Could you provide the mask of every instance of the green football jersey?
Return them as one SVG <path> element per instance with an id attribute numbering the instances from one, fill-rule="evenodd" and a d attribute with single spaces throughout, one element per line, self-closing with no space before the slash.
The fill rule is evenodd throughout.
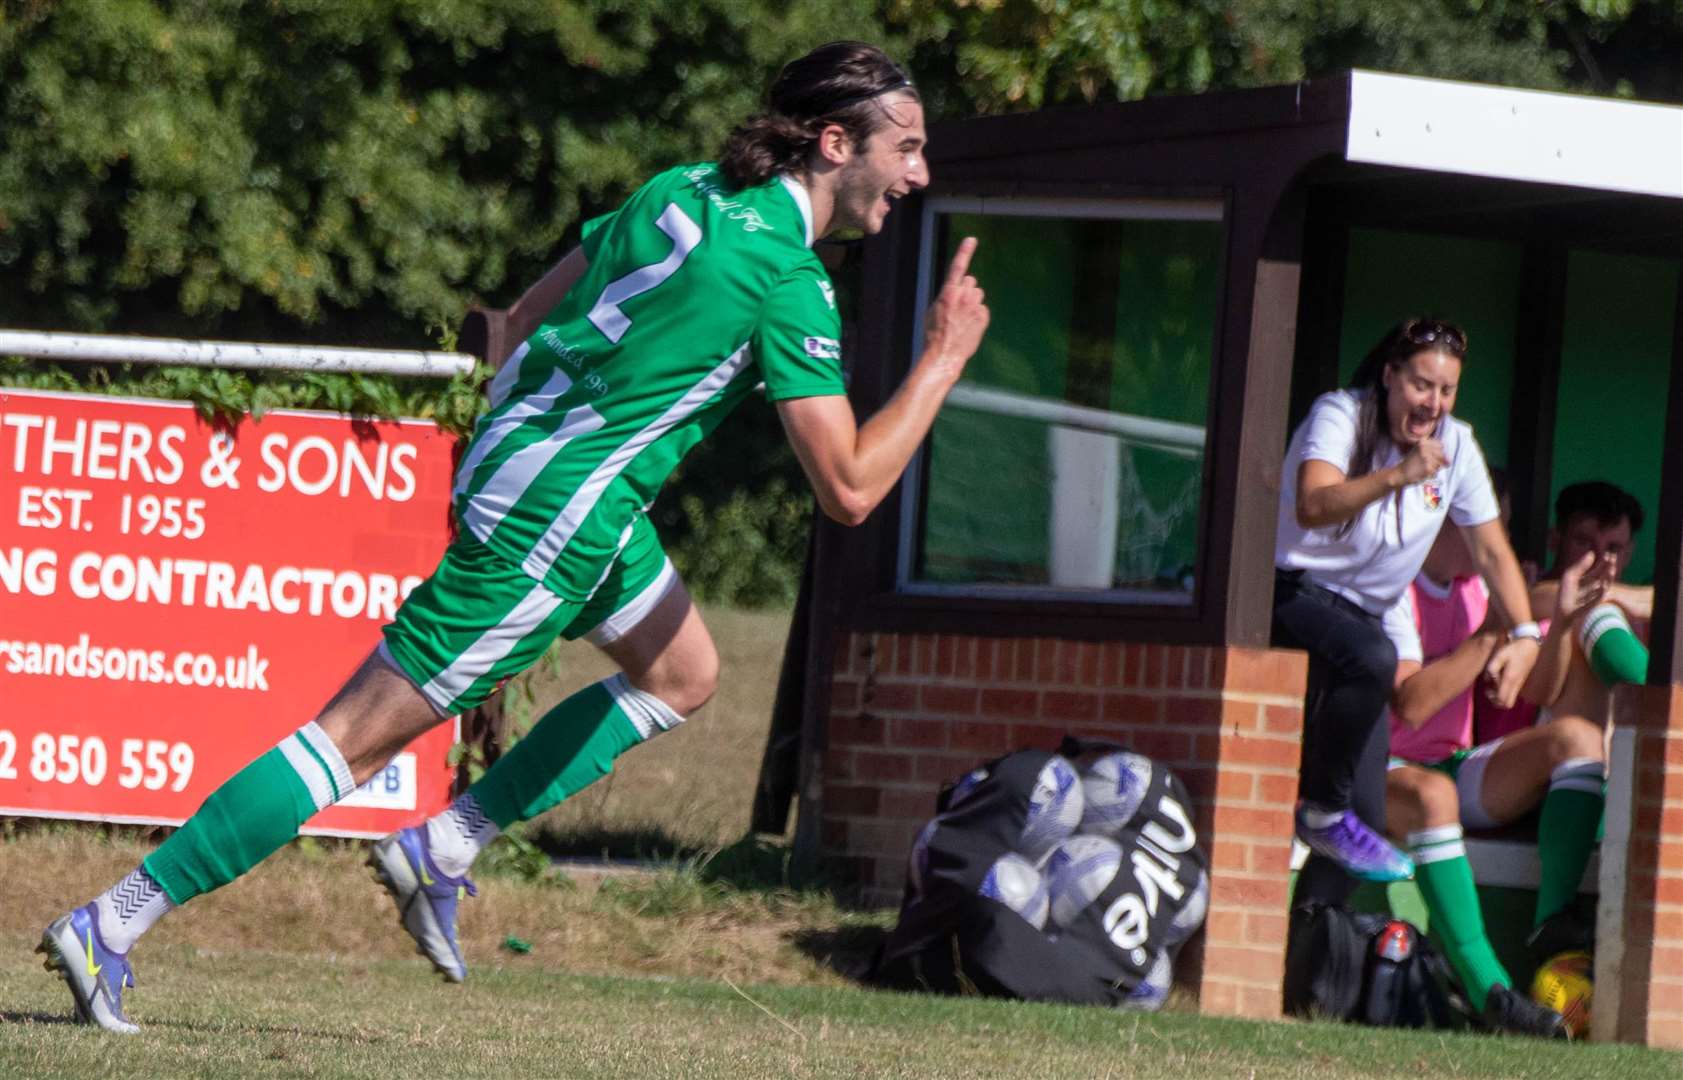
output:
<path id="1" fill-rule="evenodd" d="M 683 165 L 653 177 L 617 210 L 585 224 L 582 244 L 590 267 L 532 337 L 518 348 L 490 386 L 490 403 L 458 468 L 454 489 L 456 512 L 464 529 L 567 599 L 587 598 L 678 461 L 762 381 L 771 400 L 845 393 L 840 364 L 840 324 L 829 275 L 812 251 L 812 211 L 805 189 L 788 177 L 737 192 L 727 189 L 714 163 Z"/>

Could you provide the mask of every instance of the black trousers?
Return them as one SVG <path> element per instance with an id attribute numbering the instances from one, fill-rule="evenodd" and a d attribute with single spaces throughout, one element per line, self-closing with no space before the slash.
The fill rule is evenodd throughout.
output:
<path id="1" fill-rule="evenodd" d="M 1389 741 L 1387 713 L 1397 662 L 1395 650 L 1377 617 L 1344 598 L 1309 582 L 1301 572 L 1276 571 L 1272 634 L 1275 646 L 1304 649 L 1309 657 L 1299 794 L 1301 799 L 1331 808 L 1351 808 L 1377 833 L 1385 830 L 1385 788 Z M 1316 855 L 1300 874 L 1296 896 L 1341 902 L 1355 883 L 1335 864 Z"/>

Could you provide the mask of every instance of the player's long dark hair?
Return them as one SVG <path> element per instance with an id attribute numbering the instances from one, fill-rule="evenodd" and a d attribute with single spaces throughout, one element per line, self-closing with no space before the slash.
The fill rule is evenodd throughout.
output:
<path id="1" fill-rule="evenodd" d="M 821 46 L 784 66 L 767 94 L 767 109 L 735 127 L 719 156 L 720 172 L 734 189 L 759 185 L 781 173 L 796 171 L 804 165 L 823 128 L 834 123 L 846 129 L 857 148 L 891 119 L 877 98 L 896 90 L 918 96 L 907 74 L 880 49 L 864 42 L 840 41 Z"/>
<path id="2" fill-rule="evenodd" d="M 1355 479 L 1370 473 L 1382 438 L 1387 436 L 1388 392 L 1382 379 L 1386 368 L 1399 368 L 1418 352 L 1439 350 L 1464 362 L 1467 349 L 1467 336 L 1458 326 L 1441 320 L 1425 318 L 1410 318 L 1391 328 L 1367 354 L 1352 377 L 1349 389 L 1367 392 L 1359 408 L 1355 440 L 1345 478 Z"/>
<path id="3" fill-rule="evenodd" d="M 1388 438 L 1388 392 L 1383 379 L 1384 370 L 1401 368 L 1415 354 L 1428 350 L 1441 351 L 1464 362 L 1467 349 L 1466 333 L 1453 323 L 1431 318 L 1409 318 L 1392 327 L 1366 355 L 1352 377 L 1349 389 L 1366 392 L 1358 409 L 1356 433 L 1345 478 L 1351 480 L 1370 474 L 1382 439 Z M 1343 536 L 1353 528 L 1355 520 L 1353 516 L 1339 526 L 1338 535 Z"/>

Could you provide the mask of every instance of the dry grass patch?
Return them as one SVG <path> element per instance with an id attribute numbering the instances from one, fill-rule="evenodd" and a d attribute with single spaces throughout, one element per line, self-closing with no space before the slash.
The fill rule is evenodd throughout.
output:
<path id="1" fill-rule="evenodd" d="M 706 977 L 794 985 L 839 985 L 846 980 L 799 945 L 838 926 L 879 926 L 887 916 L 843 912 L 821 893 L 777 889 L 744 891 L 708 881 L 702 871 L 674 868 L 585 888 L 558 878 L 536 883 L 501 877 L 480 879 L 480 895 L 461 905 L 460 942 L 474 974 L 504 966 L 586 973 Z M 364 959 L 411 960 L 418 974 L 429 970 L 397 923 L 391 902 L 362 864 L 362 846 L 335 842 L 289 847 L 228 887 L 196 900 L 160 923 L 135 956 L 143 978 L 149 957 L 175 944 L 218 954 L 245 950 Z M 28 951 L 48 921 L 106 887 L 142 859 L 151 846 L 133 838 L 107 839 L 92 831 L 54 826 L 0 843 L 0 880 L 28 884 L 0 912 L 0 939 L 11 950 Z M 519 956 L 503 947 L 510 935 L 532 944 L 531 954 Z"/>
<path id="2" fill-rule="evenodd" d="M 533 822 L 535 832 L 564 847 L 588 849 L 595 838 L 643 834 L 664 837 L 680 848 L 706 849 L 730 843 L 747 832 L 755 786 L 769 726 L 791 611 L 754 612 L 704 607 L 703 615 L 716 640 L 721 658 L 720 688 L 714 699 L 683 726 L 631 751 L 620 760 L 614 773 Z M 562 643 L 508 691 L 511 707 L 532 720 L 575 691 L 612 674 L 616 669 L 598 650 L 582 642 Z"/>

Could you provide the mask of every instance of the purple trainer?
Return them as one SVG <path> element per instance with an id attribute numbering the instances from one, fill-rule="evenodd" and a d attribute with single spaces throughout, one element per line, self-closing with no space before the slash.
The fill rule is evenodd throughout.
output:
<path id="1" fill-rule="evenodd" d="M 462 895 L 476 895 L 477 890 L 469 878 L 444 875 L 434 864 L 427 843 L 425 825 L 404 829 L 375 843 L 368 862 L 396 903 L 404 929 L 415 939 L 419 950 L 449 982 L 464 982 L 467 969 L 457 942 L 457 905 Z"/>
<path id="2" fill-rule="evenodd" d="M 1312 827 L 1305 821 L 1304 806 L 1300 803 L 1296 817 L 1296 835 L 1314 852 L 1333 860 L 1353 876 L 1369 881 L 1382 882 L 1402 881 L 1414 876 L 1414 864 L 1408 856 L 1371 829 L 1353 811 L 1345 810 L 1330 823 L 1321 827 Z"/>
<path id="3" fill-rule="evenodd" d="M 140 1029 L 128 1020 L 122 1006 L 122 991 L 135 985 L 133 971 L 125 955 L 107 949 L 99 931 L 96 906 L 91 902 L 57 919 L 47 927 L 37 951 L 46 954 L 45 968 L 61 975 L 73 995 L 77 1020 L 81 1022 L 95 1024 L 108 1031 L 126 1034 L 136 1034 Z"/>

